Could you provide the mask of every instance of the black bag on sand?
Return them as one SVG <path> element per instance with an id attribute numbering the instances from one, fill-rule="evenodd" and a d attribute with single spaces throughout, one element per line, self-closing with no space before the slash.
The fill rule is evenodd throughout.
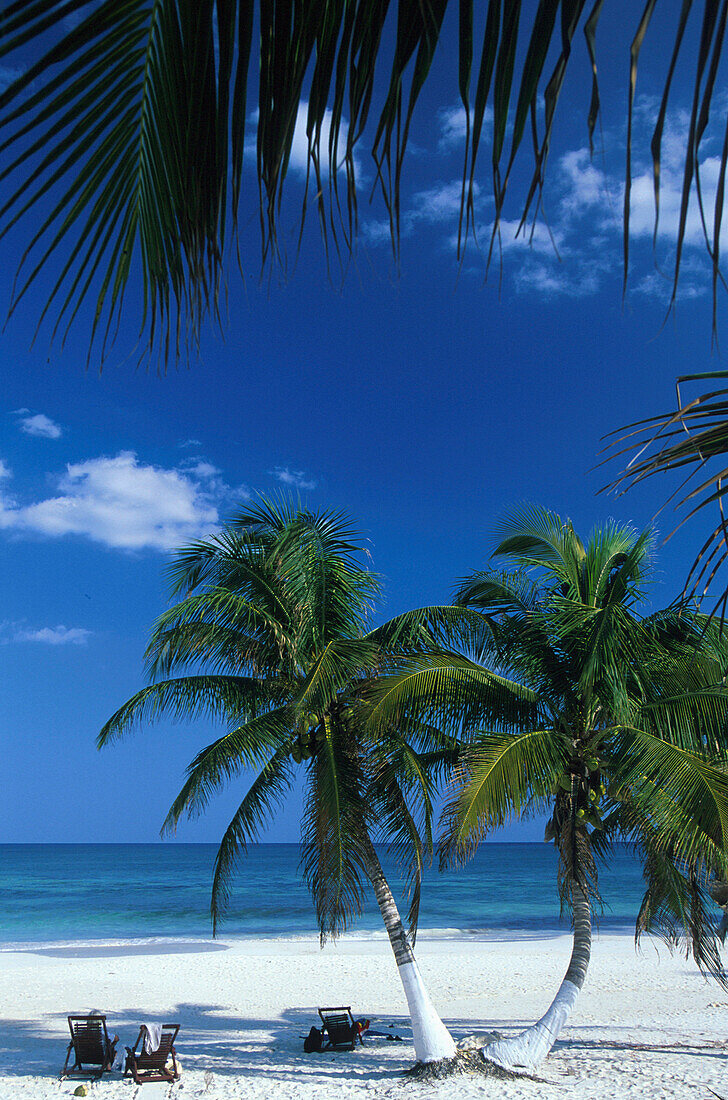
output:
<path id="1" fill-rule="evenodd" d="M 323 1035 L 321 1029 L 312 1026 L 308 1035 L 304 1041 L 304 1049 L 305 1053 L 318 1052 L 322 1051 L 323 1041 Z"/>

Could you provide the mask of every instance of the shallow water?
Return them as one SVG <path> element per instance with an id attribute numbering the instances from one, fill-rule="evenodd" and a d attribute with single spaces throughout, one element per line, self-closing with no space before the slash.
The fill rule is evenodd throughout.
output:
<path id="1" fill-rule="evenodd" d="M 0 845 L 0 944 L 69 945 L 81 942 L 165 942 L 210 940 L 209 897 L 216 846 L 173 843 L 145 845 Z M 568 929 L 568 920 L 560 920 L 554 848 L 545 844 L 502 844 L 484 843 L 466 868 L 444 873 L 429 869 L 423 888 L 420 929 L 426 936 L 525 937 Z M 297 845 L 255 845 L 240 864 L 221 934 L 224 939 L 255 936 L 300 936 L 316 931 L 312 902 L 300 877 Z M 642 895 L 641 868 L 627 849 L 621 849 L 599 876 L 605 906 L 599 925 L 606 930 L 632 931 Z M 384 935 L 373 899 L 351 929 L 354 935 Z M 392 887 L 401 894 L 401 883 L 390 864 Z"/>

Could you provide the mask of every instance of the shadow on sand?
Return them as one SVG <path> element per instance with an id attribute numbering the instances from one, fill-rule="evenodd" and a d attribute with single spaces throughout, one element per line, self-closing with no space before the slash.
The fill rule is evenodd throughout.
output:
<path id="1" fill-rule="evenodd" d="M 319 1054 L 304 1054 L 302 1041 L 312 1024 L 318 1022 L 316 1006 L 286 1009 L 274 1020 L 226 1015 L 222 1006 L 181 1002 L 167 1017 L 181 1025 L 177 1048 L 183 1067 L 222 1076 L 255 1077 L 264 1072 L 271 1082 L 288 1079 L 298 1067 L 308 1073 L 315 1069 L 317 1059 L 326 1059 L 326 1078 L 346 1078 L 365 1061 L 368 1080 L 394 1081 L 413 1064 L 414 1057 L 408 1018 L 397 1015 L 375 1017 L 373 1029 L 383 1031 L 390 1027 L 405 1041 L 395 1044 L 384 1039 L 370 1039 L 354 1051 L 329 1051 Z M 44 1015 L 36 1022 L 0 1019 L 0 1073 L 10 1076 L 57 1077 L 62 1067 L 67 1041 L 66 1011 Z M 600 1038 L 600 1027 L 589 1026 L 580 1037 L 564 1037 L 556 1043 L 555 1052 L 652 1052 L 690 1057 L 726 1058 L 726 1046 L 722 1043 L 643 1042 Z M 446 1022 L 456 1040 L 475 1031 L 499 1031 L 511 1035 L 533 1021 L 508 1019 L 471 1020 L 451 1019 Z M 140 1023 L 150 1016 L 142 1010 L 135 1008 L 107 1014 L 109 1033 L 120 1035 L 120 1047 L 134 1043 Z"/>

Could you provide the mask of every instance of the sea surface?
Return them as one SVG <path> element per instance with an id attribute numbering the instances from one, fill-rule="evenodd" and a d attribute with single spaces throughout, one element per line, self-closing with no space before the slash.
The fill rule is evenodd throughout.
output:
<path id="1" fill-rule="evenodd" d="M 0 950 L 23 946 L 125 943 L 131 945 L 137 942 L 179 944 L 211 939 L 209 904 L 215 845 L 170 843 L 145 845 L 0 845 Z M 554 847 L 544 844 L 483 844 L 466 868 L 442 873 L 430 868 L 424 881 L 420 920 L 421 936 L 497 938 L 540 935 L 568 930 L 568 918 L 560 918 L 556 879 L 557 865 Z M 300 876 L 298 847 L 290 844 L 255 845 L 240 864 L 219 938 L 223 942 L 242 937 L 302 937 L 316 931 L 312 902 Z M 599 924 L 604 931 L 632 932 L 643 890 L 640 866 L 628 849 L 619 850 L 599 875 L 604 907 Z M 352 927 L 350 934 L 371 937 L 385 934 L 373 899 Z M 383 850 L 381 856 L 395 893 L 401 893 L 402 885 Z M 401 911 L 407 912 L 406 898 L 402 898 Z"/>

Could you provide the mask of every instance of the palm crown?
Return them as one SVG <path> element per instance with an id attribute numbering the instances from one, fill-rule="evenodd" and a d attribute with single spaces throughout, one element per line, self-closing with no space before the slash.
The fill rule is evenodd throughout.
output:
<path id="1" fill-rule="evenodd" d="M 236 859 L 267 822 L 292 785 L 299 764 L 304 767 L 306 788 L 302 829 L 304 875 L 314 897 L 322 936 L 338 933 L 361 907 L 363 883 L 371 857 L 371 834 L 384 833 L 404 865 L 413 888 L 411 922 L 416 925 L 421 871 L 426 847 L 431 844 L 432 784 L 448 745 L 443 741 L 428 757 L 390 728 L 375 738 L 365 736 L 359 716 L 361 690 L 379 669 L 392 666 L 418 640 L 421 645 L 431 629 L 424 615 L 403 616 L 377 629 L 368 629 L 368 617 L 381 588 L 378 577 L 360 563 L 351 531 L 341 514 L 314 514 L 282 502 L 264 501 L 243 511 L 224 533 L 179 552 L 170 570 L 174 595 L 182 598 L 158 620 L 146 653 L 153 684 L 139 692 L 114 714 L 100 732 L 99 746 L 164 713 L 187 717 L 204 712 L 226 722 L 228 731 L 204 748 L 189 765 L 187 779 L 168 813 L 164 828 L 174 829 L 182 815 L 198 814 L 220 787 L 253 766 L 258 772 L 225 832 L 216 859 L 212 896 L 213 923 L 216 927 L 226 903 Z"/>
<path id="2" fill-rule="evenodd" d="M 545 510 L 526 507 L 504 522 L 495 555 L 514 568 L 509 572 L 478 572 L 461 585 L 456 601 L 464 608 L 477 608 L 490 624 L 489 636 L 479 635 L 476 653 L 423 656 L 376 689 L 374 721 L 414 715 L 462 732 L 471 745 L 461 760 L 454 791 L 445 811 L 444 859 L 462 857 L 488 831 L 519 815 L 549 811 L 547 835 L 559 847 L 562 899 L 571 901 L 574 890 L 598 899 L 595 856 L 605 856 L 615 839 L 632 841 L 643 856 L 648 887 L 637 928 L 661 931 L 670 939 L 686 932 L 698 962 L 719 974 L 720 964 L 710 920 L 705 920 L 705 888 L 711 875 L 725 876 L 728 835 L 728 793 L 725 689 L 721 681 L 726 653 L 721 632 L 682 606 L 640 617 L 638 609 L 649 574 L 650 536 L 610 524 L 596 531 L 585 546 L 569 522 Z"/>

